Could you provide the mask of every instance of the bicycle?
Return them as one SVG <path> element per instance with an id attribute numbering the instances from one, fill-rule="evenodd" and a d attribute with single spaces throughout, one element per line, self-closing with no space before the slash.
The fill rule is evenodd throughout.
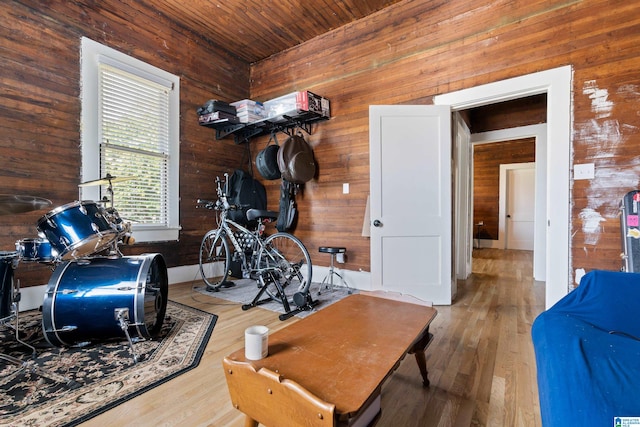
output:
<path id="1" fill-rule="evenodd" d="M 228 173 L 222 183 L 220 177 L 216 177 L 216 188 L 218 200 L 214 201 L 198 199 L 197 203 L 204 208 L 217 211 L 217 228 L 208 231 L 201 242 L 199 256 L 200 273 L 209 291 L 217 291 L 229 285 L 228 277 L 234 273 L 232 263 L 240 267 L 242 277 L 256 280 L 259 290 L 252 303 L 243 305 L 244 310 L 254 307 L 270 300 L 274 300 L 283 303 L 288 318 L 294 312 L 310 309 L 315 303 L 310 296 L 309 289 L 312 278 L 312 265 L 310 256 L 305 246 L 297 237 L 285 232 L 280 232 L 267 236 L 264 232 L 266 224 L 277 220 L 278 212 L 253 209 L 247 209 L 246 214 L 247 222 L 256 224 L 255 230 L 251 230 L 228 217 L 230 211 L 246 208 L 228 203 Z M 290 302 L 298 306 L 297 310 L 290 310 Z M 264 292 L 269 298 L 260 300 Z M 231 254 L 230 245 L 234 249 Z"/>

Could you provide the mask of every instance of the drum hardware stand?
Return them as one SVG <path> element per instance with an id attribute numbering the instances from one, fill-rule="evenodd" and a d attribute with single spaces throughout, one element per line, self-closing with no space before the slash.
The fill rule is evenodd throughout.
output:
<path id="1" fill-rule="evenodd" d="M 27 347 L 31 350 L 31 358 L 27 361 L 23 361 L 10 355 L 0 353 L 0 359 L 1 359 L 20 367 L 16 372 L 25 371 L 30 372 L 60 383 L 64 383 L 68 388 L 73 389 L 80 387 L 80 384 L 67 377 L 51 372 L 40 367 L 36 364 L 37 354 L 35 347 L 20 339 L 19 334 L 19 303 L 21 296 L 19 289 L 19 280 L 18 280 L 13 298 L 12 309 L 15 313 L 14 317 L 15 325 L 9 325 L 15 332 L 15 338 L 17 342 Z M 0 324 L 4 324 L 8 318 L 0 320 Z"/>
<path id="2" fill-rule="evenodd" d="M 19 336 L 19 303 L 21 296 L 19 289 L 19 281 L 17 279 L 15 289 L 11 298 L 12 303 L 11 308 L 15 314 L 4 319 L 2 319 L 1 323 L 6 325 L 10 328 L 14 330 L 15 334 L 15 338 L 17 342 L 27 347 L 31 350 L 32 354 L 32 358 L 36 358 L 36 348 L 21 340 Z M 7 356 L 3 354 L 0 354 L 0 358 L 7 360 L 11 359 L 18 360 L 11 356 Z M 6 323 L 13 317 L 15 324 L 13 325 Z"/>
<path id="3" fill-rule="evenodd" d="M 133 343 L 128 330 L 129 326 L 136 326 L 136 324 L 129 323 L 129 308 L 115 308 L 114 311 L 114 315 L 126 337 L 129 345 L 130 351 L 133 357 L 134 363 L 139 363 L 140 359 L 134 350 Z"/>
<path id="4" fill-rule="evenodd" d="M 119 238 L 116 238 L 112 243 L 108 253 L 106 257 L 110 259 L 115 259 L 123 257 L 123 255 L 119 248 L 118 241 Z"/>

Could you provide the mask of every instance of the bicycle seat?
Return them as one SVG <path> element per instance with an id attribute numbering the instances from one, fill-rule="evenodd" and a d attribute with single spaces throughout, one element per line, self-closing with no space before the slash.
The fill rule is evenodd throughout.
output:
<path id="1" fill-rule="evenodd" d="M 264 210 L 254 209 L 250 209 L 246 212 L 246 216 L 249 221 L 252 221 L 258 219 L 262 220 L 264 219 L 277 220 L 279 212 Z"/>

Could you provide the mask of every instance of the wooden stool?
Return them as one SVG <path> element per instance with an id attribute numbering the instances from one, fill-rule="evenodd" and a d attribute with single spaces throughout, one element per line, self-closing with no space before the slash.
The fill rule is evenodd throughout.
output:
<path id="1" fill-rule="evenodd" d="M 330 260 L 330 266 L 329 273 L 322 281 L 318 295 L 320 295 L 323 287 L 329 278 L 328 285 L 327 283 L 326 287 L 333 291 L 334 284 L 333 277 L 334 275 L 339 277 L 341 281 L 343 286 L 347 288 L 349 294 L 352 293 L 351 289 L 341 275 L 335 271 L 334 266 L 334 262 L 336 254 L 346 253 L 346 247 L 320 247 L 318 252 L 325 253 L 329 253 L 331 257 Z"/>

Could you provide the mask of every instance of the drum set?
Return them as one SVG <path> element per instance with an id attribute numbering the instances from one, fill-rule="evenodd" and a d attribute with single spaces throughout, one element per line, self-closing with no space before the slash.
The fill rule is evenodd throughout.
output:
<path id="1" fill-rule="evenodd" d="M 111 206 L 104 206 L 109 202 L 75 201 L 51 210 L 37 221 L 38 237 L 21 239 L 16 242 L 16 251 L 0 251 L 0 326 L 13 323 L 18 341 L 35 351 L 34 347 L 19 340 L 19 283 L 14 283 L 13 271 L 22 262 L 28 263 L 35 262 L 49 265 L 54 270 L 47 286 L 42 307 L 42 331 L 47 342 L 54 346 L 83 346 L 91 342 L 126 337 L 134 362 L 139 362 L 132 343 L 142 340 L 154 338 L 160 331 L 165 315 L 168 298 L 168 280 L 166 264 L 161 254 L 155 253 L 132 256 L 123 256 L 118 246 L 132 243 L 131 224 L 122 219 L 113 205 L 113 183 L 134 177 L 117 178 L 109 175 L 105 178 L 84 183 L 79 186 L 107 185 L 111 196 Z M 49 200 L 28 196 L 0 195 L 0 215 L 45 209 L 52 204 Z"/>

